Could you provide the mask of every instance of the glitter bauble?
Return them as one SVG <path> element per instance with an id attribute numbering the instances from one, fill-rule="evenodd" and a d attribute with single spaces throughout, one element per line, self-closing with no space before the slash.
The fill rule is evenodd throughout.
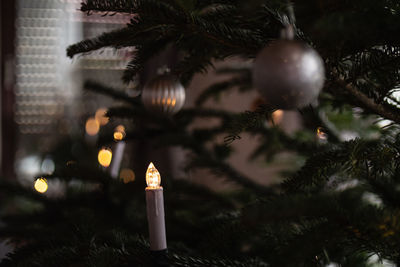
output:
<path id="1" fill-rule="evenodd" d="M 144 87 L 142 94 L 142 101 L 147 109 L 155 113 L 167 115 L 171 115 L 174 114 L 180 110 L 184 104 L 185 100 L 185 90 L 181 83 L 174 77 L 168 74 L 164 74 L 156 77 L 148 82 Z"/>
<path id="2" fill-rule="evenodd" d="M 288 40 L 277 40 L 262 49 L 255 59 L 253 70 L 253 84 L 259 91 L 269 107 L 280 109 L 289 109 L 300 108 L 310 104 L 316 99 L 323 86 L 325 78 L 325 73 L 323 61 L 317 52 L 308 45 L 300 41 Z"/>

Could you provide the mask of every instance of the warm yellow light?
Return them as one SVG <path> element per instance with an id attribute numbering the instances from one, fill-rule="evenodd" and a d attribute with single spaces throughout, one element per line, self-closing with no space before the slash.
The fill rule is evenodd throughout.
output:
<path id="1" fill-rule="evenodd" d="M 277 109 L 279 110 L 277 110 L 272 113 L 272 117 L 273 123 L 278 124 L 282 121 L 283 115 L 283 110 Z"/>
<path id="2" fill-rule="evenodd" d="M 97 110 L 95 114 L 95 118 L 97 119 L 101 126 L 106 125 L 108 123 L 109 119 L 106 115 L 107 109 L 103 108 L 101 108 Z"/>
<path id="3" fill-rule="evenodd" d="M 40 193 L 45 193 L 47 191 L 48 187 L 47 180 L 44 178 L 39 178 L 35 181 L 34 186 L 35 190 Z"/>
<path id="4" fill-rule="evenodd" d="M 122 125 L 118 125 L 115 129 L 115 131 L 113 135 L 115 140 L 118 141 L 122 140 L 125 136 L 125 127 Z"/>
<path id="5" fill-rule="evenodd" d="M 103 148 L 99 151 L 98 156 L 98 161 L 102 166 L 107 167 L 110 165 L 112 158 L 112 153 L 111 149 L 107 148 Z"/>
<path id="6" fill-rule="evenodd" d="M 327 140 L 328 136 L 327 135 L 322 129 L 323 128 L 319 127 L 317 129 L 317 137 L 318 139 L 323 141 Z"/>
<path id="7" fill-rule="evenodd" d="M 161 179 L 160 174 L 153 164 L 152 162 L 151 162 L 148 167 L 146 174 L 146 182 L 149 189 L 155 189 L 160 188 Z"/>
<path id="8" fill-rule="evenodd" d="M 92 136 L 96 135 L 99 131 L 100 127 L 98 120 L 92 117 L 86 121 L 85 128 L 87 134 L 91 136 Z"/>
<path id="9" fill-rule="evenodd" d="M 124 137 L 123 133 L 121 132 L 114 132 L 113 136 L 114 138 L 114 140 L 119 141 L 123 139 Z"/>
<path id="10" fill-rule="evenodd" d="M 133 170 L 126 168 L 125 168 L 120 171 L 120 179 L 125 183 L 133 182 L 135 179 L 135 172 L 134 174 Z"/>

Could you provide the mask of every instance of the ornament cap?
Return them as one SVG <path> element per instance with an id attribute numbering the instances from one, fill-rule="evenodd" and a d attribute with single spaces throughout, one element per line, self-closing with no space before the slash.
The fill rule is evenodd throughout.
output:
<path id="1" fill-rule="evenodd" d="M 294 28 L 295 21 L 295 17 L 293 4 L 289 2 L 287 6 L 287 15 L 284 15 L 283 18 L 283 23 L 284 27 L 281 31 L 280 36 L 281 39 L 290 40 L 294 40 L 295 34 L 295 26 Z"/>
<path id="2" fill-rule="evenodd" d="M 293 25 L 289 24 L 288 24 L 284 27 L 286 28 L 281 29 L 280 37 L 281 39 L 290 40 L 294 40 L 295 35 L 295 31 Z"/>
<path id="3" fill-rule="evenodd" d="M 171 70 L 170 69 L 167 65 L 163 65 L 163 66 L 157 69 L 157 74 L 160 75 L 165 75 L 170 74 Z"/>

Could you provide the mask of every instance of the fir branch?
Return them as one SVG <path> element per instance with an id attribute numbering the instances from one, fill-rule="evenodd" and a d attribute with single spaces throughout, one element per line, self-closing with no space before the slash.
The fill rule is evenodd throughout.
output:
<path id="1" fill-rule="evenodd" d="M 191 118 L 196 117 L 204 117 L 202 118 L 213 117 L 220 118 L 224 120 L 228 120 L 234 117 L 235 114 L 231 112 L 225 110 L 219 109 L 215 109 L 207 108 L 209 109 L 201 108 L 186 108 L 177 113 L 175 118 L 179 121 L 181 120 L 187 122 L 187 123 L 191 122 Z"/>
<path id="2" fill-rule="evenodd" d="M 268 264 L 258 259 L 251 259 L 244 262 L 230 260 L 222 259 L 210 259 L 190 257 L 175 254 L 171 254 L 173 255 L 168 256 L 172 265 L 172 266 L 181 267 L 189 266 L 194 267 L 206 267 L 211 266 L 232 267 L 267 267 Z"/>
<path id="3" fill-rule="evenodd" d="M 89 14 L 93 11 L 98 12 L 104 12 L 106 13 L 111 12 L 126 13 L 133 14 L 137 13 L 137 11 L 136 0 L 106 0 L 108 1 L 102 0 L 86 0 L 81 3 L 81 11 L 86 12 Z"/>
<path id="4" fill-rule="evenodd" d="M 292 177 L 284 181 L 282 186 L 286 191 L 291 192 L 306 190 L 311 190 L 321 186 L 325 182 L 329 179 L 330 175 L 339 171 L 338 166 L 344 169 L 349 162 L 349 156 L 357 145 L 358 141 L 349 141 L 338 147 L 335 147 L 319 152 L 308 158 L 304 166 Z"/>
<path id="5" fill-rule="evenodd" d="M 215 21 L 215 20 L 219 21 L 224 20 L 228 20 L 235 16 L 238 16 L 240 13 L 237 7 L 230 3 L 228 4 L 215 4 L 204 7 L 199 11 L 199 16 L 203 19 L 210 21 Z"/>
<path id="6" fill-rule="evenodd" d="M 257 128 L 249 130 L 248 133 L 253 134 L 257 134 L 262 140 L 257 148 L 253 152 L 250 156 L 250 159 L 254 159 L 261 155 L 265 155 L 266 161 L 271 160 L 275 154 L 284 151 L 294 151 L 302 155 L 309 156 L 315 153 L 317 149 L 317 144 L 312 141 L 301 141 L 294 137 L 290 136 L 285 133 L 278 127 L 273 127 L 269 128 Z"/>
<path id="7" fill-rule="evenodd" d="M 44 196 L 43 195 L 38 193 L 30 188 L 27 188 L 20 185 L 20 184 L 2 181 L 0 184 L 0 192 L 5 195 L 16 195 L 25 197 L 34 201 L 36 201 L 40 203 L 44 203 L 48 202 L 48 199 Z"/>
<path id="8" fill-rule="evenodd" d="M 90 12 L 96 12 L 107 13 L 109 12 L 126 13 L 134 15 L 138 15 L 144 18 L 148 17 L 148 15 L 153 15 L 157 13 L 159 15 L 150 19 L 154 19 L 159 20 L 160 18 L 164 19 L 177 20 L 181 20 L 182 17 L 185 17 L 185 12 L 183 8 L 178 4 L 173 1 L 163 0 L 133 0 L 129 1 L 123 0 L 87 0 L 81 4 L 81 11 L 86 12 L 89 16 Z"/>
<path id="9" fill-rule="evenodd" d="M 388 46 L 377 48 L 374 47 L 366 51 L 364 51 L 350 57 L 350 60 L 352 65 L 350 71 L 349 76 L 352 80 L 356 80 L 358 77 L 367 76 L 372 72 L 375 73 L 380 70 L 385 71 L 389 69 L 398 69 L 400 62 L 400 47 Z"/>
<path id="10" fill-rule="evenodd" d="M 205 103 L 208 99 L 212 97 L 216 98 L 222 94 L 222 93 L 227 91 L 232 88 L 235 87 L 241 86 L 241 91 L 245 91 L 245 89 L 249 89 L 248 90 L 252 89 L 252 86 L 246 86 L 250 84 L 249 83 L 248 77 L 234 77 L 230 79 L 229 80 L 213 84 L 201 93 L 196 100 L 196 105 L 201 105 Z"/>
<path id="11" fill-rule="evenodd" d="M 99 49 L 104 47 L 111 46 L 118 48 L 126 46 L 132 46 L 131 38 L 139 32 L 131 27 L 126 27 L 124 28 L 105 33 L 93 39 L 85 40 L 70 46 L 67 49 L 67 56 L 71 58 L 77 54 L 84 53 Z"/>
<path id="12" fill-rule="evenodd" d="M 84 89 L 108 96 L 113 98 L 117 100 L 121 100 L 129 103 L 133 105 L 138 105 L 141 103 L 140 99 L 140 95 L 136 97 L 131 97 L 129 96 L 125 93 L 120 90 L 117 90 L 113 88 L 107 87 L 99 83 L 92 81 L 86 81 L 84 84 Z"/>
<path id="13" fill-rule="evenodd" d="M 398 109 L 387 104 L 387 105 L 378 104 L 372 99 L 367 96 L 362 92 L 356 88 L 351 84 L 347 83 L 343 80 L 337 78 L 334 82 L 338 87 L 343 89 L 355 98 L 355 99 L 361 106 L 361 107 L 366 109 L 385 118 L 393 121 L 399 124 L 400 122 L 400 113 Z"/>
<path id="14" fill-rule="evenodd" d="M 255 192 L 262 195 L 273 195 L 277 193 L 275 189 L 271 187 L 266 187 L 260 184 L 253 182 L 253 179 L 250 178 L 241 173 L 222 161 L 218 161 L 209 156 L 208 152 L 207 154 L 202 156 L 200 155 L 194 158 L 186 167 L 192 169 L 201 168 L 205 168 L 209 169 L 218 175 L 222 175 L 226 177 L 230 180 L 246 188 L 250 189 Z"/>
<path id="15" fill-rule="evenodd" d="M 216 24 L 208 21 L 200 17 L 193 17 L 192 24 L 191 26 L 194 31 L 199 33 L 208 39 L 213 42 L 221 45 L 226 48 L 233 50 L 240 54 L 240 53 L 253 55 L 265 42 L 264 36 L 262 36 L 260 32 L 253 30 L 246 29 L 237 27 L 234 28 L 224 23 L 220 23 Z"/>
<path id="16" fill-rule="evenodd" d="M 126 83 L 133 81 L 137 74 L 144 69 L 144 66 L 149 59 L 155 56 L 160 52 L 168 45 L 171 40 L 167 38 L 161 39 L 135 47 L 137 48 L 134 57 L 127 65 L 122 77 L 123 81 Z"/>
<path id="17" fill-rule="evenodd" d="M 199 52 L 195 54 L 187 54 L 178 64 L 173 70 L 174 74 L 179 77 L 182 84 L 187 87 L 193 76 L 197 73 L 204 73 L 208 71 L 208 67 L 213 67 L 212 59 L 212 55 L 206 52 L 204 47 L 203 51 L 199 49 Z"/>
<path id="18" fill-rule="evenodd" d="M 357 139 L 331 146 L 324 147 L 318 152 L 308 159 L 304 166 L 292 177 L 288 179 L 283 183 L 283 187 L 289 192 L 306 191 L 312 191 L 322 187 L 328 179 L 344 172 L 347 180 L 356 179 L 360 180 L 372 186 L 377 185 L 375 182 L 382 174 L 389 176 L 394 174 L 397 167 L 395 163 L 400 154 L 398 143 L 390 138 L 381 140 L 367 141 L 361 139 Z"/>
<path id="19" fill-rule="evenodd" d="M 229 144 L 238 139 L 240 139 L 240 133 L 246 131 L 252 131 L 261 127 L 263 122 L 265 121 L 269 113 L 272 113 L 273 109 L 270 109 L 262 105 L 257 108 L 257 110 L 253 112 L 249 111 L 244 112 L 239 114 L 229 122 L 228 121 L 227 127 L 229 135 L 224 138 L 224 141 Z"/>

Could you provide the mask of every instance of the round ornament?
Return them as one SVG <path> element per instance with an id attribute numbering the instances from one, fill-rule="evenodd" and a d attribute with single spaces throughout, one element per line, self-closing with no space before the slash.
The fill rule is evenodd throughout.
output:
<path id="1" fill-rule="evenodd" d="M 300 108 L 312 103 L 317 97 L 323 86 L 325 78 L 325 73 L 323 60 L 315 50 L 306 44 L 302 42 L 294 40 L 278 40 L 273 42 L 262 50 L 257 56 L 254 62 L 253 73 L 253 81 L 254 85 L 259 91 L 268 105 L 271 107 L 279 109 L 289 109 Z"/>
<path id="2" fill-rule="evenodd" d="M 142 101 L 147 109 L 153 112 L 161 114 L 170 115 L 174 114 L 180 110 L 184 104 L 185 98 L 185 90 L 182 84 L 178 80 L 178 79 L 166 73 L 156 77 L 148 82 L 144 87 L 142 94 Z"/>

